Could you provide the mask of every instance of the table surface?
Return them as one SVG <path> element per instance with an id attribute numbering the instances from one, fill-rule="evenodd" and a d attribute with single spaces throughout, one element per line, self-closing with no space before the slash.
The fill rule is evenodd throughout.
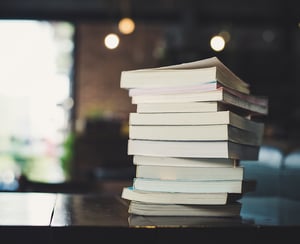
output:
<path id="1" fill-rule="evenodd" d="M 276 196 L 248 196 L 245 193 L 241 200 L 242 205 L 240 218 L 220 217 L 159 217 L 135 216 L 128 214 L 128 201 L 124 200 L 118 195 L 112 195 L 96 193 L 90 194 L 41 193 L 35 192 L 2 192 L 0 195 L 0 226 L 12 226 L 16 225 L 27 226 L 95 226 L 118 227 L 130 227 L 135 226 L 131 221 L 142 221 L 140 222 L 133 222 L 140 226 L 157 226 L 190 227 L 219 225 L 223 223 L 227 226 L 239 224 L 239 225 L 264 226 L 300 226 L 300 201 Z"/>
<path id="2" fill-rule="evenodd" d="M 19 193 L 3 192 L 0 196 L 0 230 L 8 239 L 15 238 L 26 238 L 40 241 L 44 238 L 52 241 L 56 238 L 66 241 L 73 241 L 83 238 L 108 238 L 113 241 L 122 236 L 135 240 L 140 235 L 146 236 L 149 242 L 154 243 L 163 238 L 176 238 L 176 240 L 184 240 L 188 236 L 212 238 L 211 231 L 227 236 L 238 233 L 251 237 L 255 233 L 256 243 L 259 232 L 261 239 L 273 237 L 280 238 L 298 234 L 300 230 L 300 201 L 273 196 L 249 196 L 245 194 L 241 200 L 242 210 L 239 218 L 189 217 L 156 217 L 136 216 L 128 214 L 128 203 L 118 195 L 110 195 L 97 193 L 89 194 L 38 193 L 28 192 Z M 17 231 L 23 235 L 13 235 L 13 231 Z M 254 240 L 248 237 L 249 242 Z"/>

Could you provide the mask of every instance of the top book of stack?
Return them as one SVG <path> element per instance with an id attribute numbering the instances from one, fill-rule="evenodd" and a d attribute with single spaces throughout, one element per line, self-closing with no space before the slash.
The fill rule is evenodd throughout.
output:
<path id="1" fill-rule="evenodd" d="M 128 90 L 133 103 L 138 105 L 137 109 L 144 104 L 172 104 L 183 103 L 186 109 L 192 104 L 204 102 L 212 102 L 219 107 L 217 111 L 224 110 L 220 108 L 225 106 L 231 110 L 246 115 L 268 115 L 268 99 L 263 96 L 255 96 L 250 93 L 250 85 L 237 76 L 216 57 L 212 57 L 198 61 L 156 68 L 142 69 L 122 71 L 120 84 L 121 88 Z"/>
<path id="2" fill-rule="evenodd" d="M 141 69 L 136 70 L 122 71 L 120 84 L 121 88 L 130 89 L 131 95 L 142 92 L 139 89 L 147 88 L 148 93 L 152 89 L 154 91 L 161 89 L 173 87 L 176 91 L 176 88 L 185 89 L 185 87 L 200 87 L 204 90 L 209 90 L 216 89 L 220 87 L 226 87 L 246 94 L 250 94 L 249 84 L 242 80 L 229 69 L 216 57 L 212 57 L 198 61 L 169 66 L 165 66 L 157 68 Z"/>

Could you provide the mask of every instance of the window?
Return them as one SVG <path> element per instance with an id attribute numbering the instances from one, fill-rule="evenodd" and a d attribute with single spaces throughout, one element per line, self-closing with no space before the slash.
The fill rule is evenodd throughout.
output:
<path id="1" fill-rule="evenodd" d="M 66 175 L 63 169 L 61 157 L 65 154 L 63 146 L 70 132 L 70 113 L 73 103 L 71 95 L 71 73 L 73 65 L 73 40 L 74 30 L 73 25 L 67 22 L 62 22 L 6 20 L 0 22 L 0 102 L 0 189 L 13 189 L 17 187 L 16 176 L 25 175 L 29 180 L 44 182 L 61 182 L 66 180 Z"/>

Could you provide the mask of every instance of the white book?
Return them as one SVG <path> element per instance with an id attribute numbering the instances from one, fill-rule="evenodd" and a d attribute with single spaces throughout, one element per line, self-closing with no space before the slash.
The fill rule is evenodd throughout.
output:
<path id="1" fill-rule="evenodd" d="M 138 165 L 136 167 L 136 178 L 147 178 L 165 180 L 242 180 L 243 178 L 244 168 L 240 166 L 232 167 L 190 167 L 170 166 Z"/>
<path id="2" fill-rule="evenodd" d="M 136 105 L 136 112 L 139 113 L 182 113 L 187 112 L 191 113 L 198 112 L 212 112 L 228 110 L 229 109 L 227 106 L 220 102 L 212 101 L 214 102 L 192 102 L 180 103 L 182 102 L 174 103 L 140 103 Z M 232 106 L 229 110 L 233 110 Z"/>
<path id="3" fill-rule="evenodd" d="M 131 214 L 147 216 L 193 216 L 228 217 L 236 217 L 240 215 L 242 204 L 238 202 L 233 203 L 224 205 L 197 205 L 175 204 L 162 204 L 148 203 L 136 201 L 130 201 L 128 212 Z"/>
<path id="4" fill-rule="evenodd" d="M 266 97 L 261 97 L 248 94 L 244 94 L 236 92 L 221 87 L 215 90 L 204 92 L 187 93 L 171 94 L 164 94 L 146 95 L 132 96 L 132 104 L 147 103 L 179 103 L 202 102 L 207 102 L 218 101 L 244 109 L 256 114 L 266 115 L 268 112 L 268 101 Z"/>
<path id="5" fill-rule="evenodd" d="M 135 189 L 132 187 L 124 187 L 122 191 L 121 198 L 131 201 L 136 201 L 148 203 L 167 204 L 194 204 L 217 205 L 223 205 L 235 200 L 239 198 L 242 194 L 229 194 L 225 192 L 215 193 L 196 193 L 166 192 L 144 191 Z"/>
<path id="6" fill-rule="evenodd" d="M 200 91 L 207 91 L 214 90 L 222 86 L 223 85 L 216 81 L 210 81 L 212 82 L 207 82 L 202 84 L 194 85 L 183 86 L 169 87 L 165 87 L 145 88 L 133 88 L 129 89 L 129 96 L 143 95 L 150 94 L 168 94 L 183 93 L 195 92 L 195 90 Z"/>
<path id="7" fill-rule="evenodd" d="M 223 167 L 221 168 L 228 167 L 234 167 L 239 165 L 239 161 L 234 159 L 226 158 L 190 158 L 168 157 L 158 157 L 152 156 L 134 155 L 133 158 L 133 164 L 136 165 L 153 165 L 170 166 L 191 167 Z"/>
<path id="8" fill-rule="evenodd" d="M 250 119 L 236 114 L 230 111 L 220 111 L 216 112 L 186 113 L 145 113 L 129 113 L 129 125 L 192 125 L 217 125 L 226 124 L 234 126 L 241 129 L 254 132 L 259 135 L 263 134 L 264 130 L 264 123 L 254 121 Z"/>
<path id="9" fill-rule="evenodd" d="M 198 193 L 218 193 L 222 192 L 233 193 L 242 193 L 242 180 L 203 180 L 199 181 L 193 180 L 165 180 L 145 178 L 134 178 L 133 187 L 138 190 L 160 192 L 175 192 Z"/>
<path id="10" fill-rule="evenodd" d="M 153 125 L 133 125 L 129 126 L 129 139 L 150 140 L 155 140 L 178 141 L 223 141 L 227 140 L 238 143 L 257 146 L 261 145 L 263 136 L 263 134 L 258 134 L 255 132 L 244 130 L 225 124 L 219 124 L 215 125 Z"/>
<path id="11" fill-rule="evenodd" d="M 213 81 L 217 81 L 226 86 L 240 91 L 244 93 L 249 93 L 249 84 L 242 80 L 229 69 L 216 57 L 213 57 L 193 62 L 156 68 L 141 69 L 135 70 L 121 71 L 120 87 L 125 89 L 136 88 L 144 88 L 167 87 L 175 87 L 191 85 L 197 85 Z"/>
<path id="12" fill-rule="evenodd" d="M 173 157 L 196 158 L 227 158 L 249 160 L 258 160 L 259 146 L 253 146 L 240 144 L 227 141 L 164 141 L 142 140 L 133 140 L 129 139 L 128 142 L 128 155 L 160 156 Z"/>

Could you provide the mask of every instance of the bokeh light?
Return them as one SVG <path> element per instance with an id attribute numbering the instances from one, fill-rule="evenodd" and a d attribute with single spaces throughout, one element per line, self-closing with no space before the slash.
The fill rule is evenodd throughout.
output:
<path id="1" fill-rule="evenodd" d="M 218 35 L 214 36 L 213 36 L 210 41 L 210 45 L 213 50 L 218 52 L 222 51 L 225 47 L 225 41 L 223 37 Z"/>
<path id="2" fill-rule="evenodd" d="M 105 43 L 106 48 L 110 49 L 114 49 L 118 47 L 120 40 L 118 36 L 118 35 L 111 33 L 107 35 L 104 40 L 104 45 Z"/>
<path id="3" fill-rule="evenodd" d="M 118 25 L 119 31 L 123 34 L 131 34 L 135 29 L 135 25 L 134 21 L 130 18 L 124 18 L 120 20 Z"/>

